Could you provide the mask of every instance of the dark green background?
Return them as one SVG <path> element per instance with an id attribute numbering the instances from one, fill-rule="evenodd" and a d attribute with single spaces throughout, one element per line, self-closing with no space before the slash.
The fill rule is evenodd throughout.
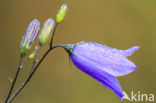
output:
<path id="1" fill-rule="evenodd" d="M 1 0 L 0 3 L 0 71 L 0 102 L 3 102 L 8 92 L 11 83 L 9 82 L 8 78 L 12 78 L 14 76 L 19 60 L 19 47 L 21 39 L 25 32 L 30 21 L 36 18 L 39 20 L 42 26 L 45 20 L 50 17 L 55 19 L 59 8 L 63 3 L 67 3 L 69 8 L 68 12 L 63 22 L 59 26 L 56 32 L 55 39 L 55 44 L 61 44 L 76 43 L 82 41 L 89 41 L 96 42 L 120 49 L 125 49 L 137 45 L 141 46 L 141 49 L 128 58 L 133 61 L 138 66 L 138 70 L 126 76 L 120 77 L 118 79 L 124 91 L 126 91 L 129 96 L 132 89 L 135 93 L 139 92 L 149 94 L 149 93 L 156 94 L 156 84 L 155 80 L 156 76 L 156 68 L 155 64 L 156 50 L 156 0 Z M 79 70 L 73 65 L 70 67 L 67 53 L 62 49 L 56 49 L 52 52 L 51 52 L 41 65 L 32 80 L 20 94 L 13 103 L 119 103 L 120 99 L 110 90 L 104 87 L 99 83 Z M 29 62 L 23 69 L 21 73 L 18 85 L 25 79 L 28 74 L 31 65 Z M 43 47 L 40 53 L 41 55 L 48 48 L 48 45 Z"/>

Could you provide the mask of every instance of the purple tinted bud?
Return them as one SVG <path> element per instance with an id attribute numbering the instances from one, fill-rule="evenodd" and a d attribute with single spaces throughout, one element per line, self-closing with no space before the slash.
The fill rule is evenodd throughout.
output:
<path id="1" fill-rule="evenodd" d="M 31 44 L 35 40 L 40 28 L 40 24 L 39 21 L 36 19 L 34 20 L 30 23 L 24 37 L 23 45 L 25 45 L 26 42 L 27 42 L 27 47 L 29 47 Z M 28 42 L 27 41 L 28 41 Z"/>
<path id="2" fill-rule="evenodd" d="M 31 44 L 33 43 L 37 36 L 40 29 L 40 24 L 38 20 L 36 19 L 32 21 L 29 25 L 24 37 L 21 43 L 20 49 L 21 55 L 26 55 L 30 48 L 31 48 Z"/>
<path id="3" fill-rule="evenodd" d="M 114 92 L 121 98 L 123 98 L 123 92 L 118 81 L 115 77 L 117 76 L 121 76 L 126 75 L 132 72 L 137 69 L 136 65 L 134 63 L 127 59 L 127 56 L 131 55 L 134 52 L 139 49 L 139 46 L 136 46 L 131 48 L 127 50 L 120 50 L 113 48 L 108 47 L 104 45 L 88 42 L 90 43 L 84 42 L 83 43 L 79 43 L 74 46 L 71 51 L 71 48 L 66 50 L 72 52 L 71 55 L 71 59 L 74 65 L 80 69 L 82 71 L 89 75 L 95 79 L 99 82 L 106 87 L 110 89 Z"/>

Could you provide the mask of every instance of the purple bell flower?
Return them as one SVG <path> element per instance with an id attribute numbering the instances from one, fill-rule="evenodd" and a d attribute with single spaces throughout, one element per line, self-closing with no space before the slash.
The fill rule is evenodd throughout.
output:
<path id="1" fill-rule="evenodd" d="M 120 50 L 113 48 L 108 47 L 105 45 L 89 42 L 81 42 L 83 43 L 79 43 L 73 46 L 74 45 L 66 45 L 66 47 L 64 47 L 70 54 L 71 59 L 74 65 L 79 68 L 79 69 L 92 77 L 102 84 L 104 86 L 110 89 L 114 92 L 122 99 L 123 97 L 123 92 L 119 82 L 118 81 L 115 77 L 126 75 L 132 72 L 137 69 L 136 65 L 134 63 L 127 59 L 127 56 L 129 56 L 134 52 L 140 48 L 139 46 L 135 46 L 127 50 Z"/>

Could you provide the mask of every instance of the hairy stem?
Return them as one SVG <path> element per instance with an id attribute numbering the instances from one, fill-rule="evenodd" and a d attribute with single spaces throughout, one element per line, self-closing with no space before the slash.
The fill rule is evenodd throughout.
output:
<path id="1" fill-rule="evenodd" d="M 16 74 L 15 75 L 14 79 L 10 88 L 7 98 L 6 97 L 5 103 L 7 103 L 8 100 L 13 90 L 17 79 L 21 68 L 22 66 L 21 67 L 23 57 L 21 55 L 19 63 Z"/>

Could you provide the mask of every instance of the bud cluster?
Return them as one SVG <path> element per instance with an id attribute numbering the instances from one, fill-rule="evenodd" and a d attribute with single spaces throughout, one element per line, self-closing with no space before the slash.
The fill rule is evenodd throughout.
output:
<path id="1" fill-rule="evenodd" d="M 21 56 L 25 56 L 27 54 L 36 38 L 38 34 L 39 34 L 39 45 L 41 46 L 45 44 L 48 40 L 50 36 L 50 32 L 51 33 L 54 26 L 54 24 L 55 24 L 53 19 L 50 18 L 46 20 L 42 29 L 40 33 L 40 35 L 39 32 L 40 28 L 40 24 L 38 20 L 36 19 L 31 22 L 28 27 L 24 37 L 22 39 L 20 47 L 20 54 Z M 58 23 L 62 22 L 65 16 L 67 9 L 67 5 L 65 4 L 63 4 L 60 9 L 57 15 L 56 22 Z"/>

